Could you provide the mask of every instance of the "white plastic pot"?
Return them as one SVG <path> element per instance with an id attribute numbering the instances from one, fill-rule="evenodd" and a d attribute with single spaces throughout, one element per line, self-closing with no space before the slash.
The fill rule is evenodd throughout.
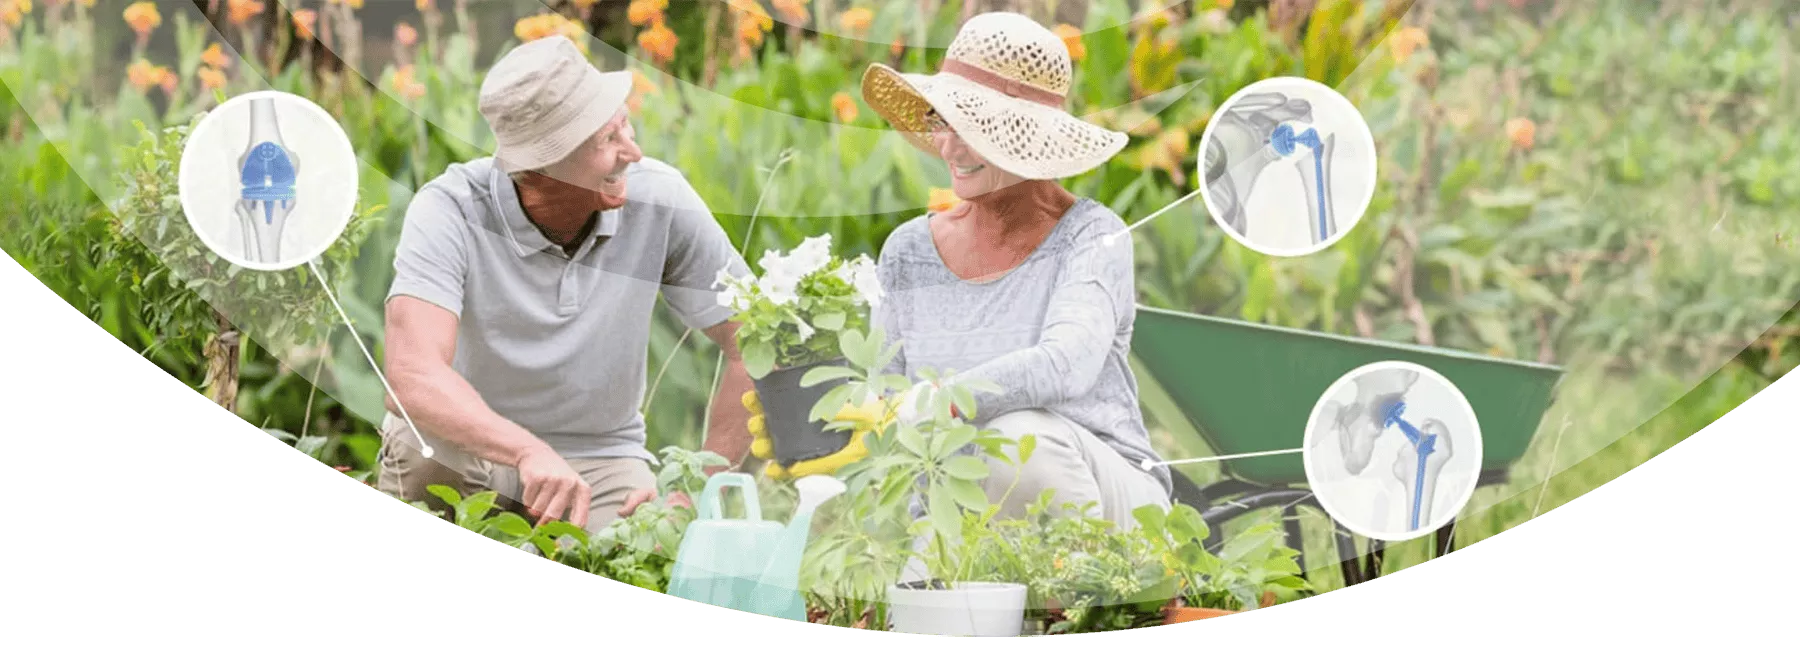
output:
<path id="1" fill-rule="evenodd" d="M 889 617 L 893 631 L 910 633 L 955 636 L 1019 636 L 1022 630 L 1027 594 L 1025 585 L 1012 583 L 956 582 L 947 590 L 918 589 L 890 586 L 888 590 Z"/>

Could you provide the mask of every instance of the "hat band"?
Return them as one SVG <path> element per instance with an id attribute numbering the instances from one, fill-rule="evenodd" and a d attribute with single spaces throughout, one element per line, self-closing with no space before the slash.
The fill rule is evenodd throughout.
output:
<path id="1" fill-rule="evenodd" d="M 1016 80 L 1008 78 L 978 66 L 952 59 L 946 59 L 942 64 L 939 72 L 955 75 L 1008 96 L 1059 108 L 1064 106 L 1066 99 L 1063 95 Z"/>

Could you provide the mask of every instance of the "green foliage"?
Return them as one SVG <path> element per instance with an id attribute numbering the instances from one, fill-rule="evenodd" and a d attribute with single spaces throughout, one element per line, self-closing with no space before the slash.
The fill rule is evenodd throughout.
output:
<path id="1" fill-rule="evenodd" d="M 118 270 L 118 278 L 139 297 L 144 323 L 159 333 L 159 343 L 190 349 L 200 349 L 216 331 L 215 313 L 241 324 L 244 329 L 254 332 L 265 346 L 280 349 L 313 341 L 339 322 L 322 287 L 306 267 L 277 272 L 248 271 L 226 261 L 204 246 L 182 212 L 176 185 L 178 164 L 191 124 L 154 132 L 140 127 L 142 139 L 127 161 L 122 176 L 125 195 L 118 209 L 117 228 L 98 256 L 99 263 Z M 365 211 L 353 217 L 344 234 L 316 262 L 328 276 L 352 262 L 375 211 Z"/>

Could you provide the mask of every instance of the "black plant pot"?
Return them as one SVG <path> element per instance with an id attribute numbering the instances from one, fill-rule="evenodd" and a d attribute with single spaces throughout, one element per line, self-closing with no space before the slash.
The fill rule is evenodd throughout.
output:
<path id="1" fill-rule="evenodd" d="M 844 366 L 845 362 L 840 359 L 776 370 L 753 382 L 763 408 L 765 429 L 772 441 L 775 460 L 785 467 L 790 467 L 796 463 L 836 453 L 848 445 L 851 433 L 826 430 L 827 421 L 811 422 L 808 417 L 818 400 L 835 387 L 848 381 L 842 378 L 803 388 L 800 383 L 808 371 L 821 366 Z"/>

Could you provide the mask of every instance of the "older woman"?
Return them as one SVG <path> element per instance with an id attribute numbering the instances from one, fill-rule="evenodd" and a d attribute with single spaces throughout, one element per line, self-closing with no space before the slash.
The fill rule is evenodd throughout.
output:
<path id="1" fill-rule="evenodd" d="M 1062 109 L 1072 74 L 1069 52 L 1056 34 L 1018 13 L 988 13 L 968 20 L 951 44 L 938 75 L 901 74 L 881 65 L 870 66 L 861 83 L 866 102 L 913 143 L 947 162 L 959 206 L 912 220 L 892 232 L 880 253 L 879 276 L 888 296 L 876 319 L 889 336 L 904 341 L 893 370 L 915 377 L 925 367 L 992 382 L 1003 391 L 977 396 L 977 418 L 1011 437 L 1036 434 L 1036 452 L 1023 466 L 994 469 L 987 482 L 989 497 L 1003 502 L 1002 515 L 1017 515 L 1044 490 L 1055 490 L 1057 503 L 1093 504 L 1099 515 L 1122 526 L 1132 526 L 1131 510 L 1147 504 L 1169 506 L 1170 484 L 1166 467 L 1146 471 L 1140 464 L 1154 458 L 1138 402 L 1136 381 L 1127 361 L 1135 314 L 1132 245 L 1120 217 L 1097 202 L 1068 193 L 1057 181 L 1098 167 L 1124 147 L 1126 136 L 1081 121 Z"/>

